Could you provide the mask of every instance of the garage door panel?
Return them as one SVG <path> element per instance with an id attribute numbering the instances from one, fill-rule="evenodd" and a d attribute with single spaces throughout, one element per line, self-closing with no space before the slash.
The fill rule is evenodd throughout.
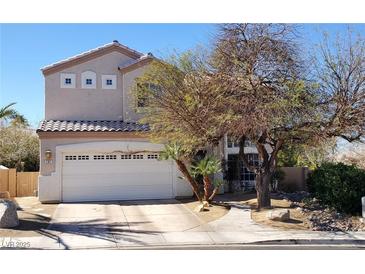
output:
<path id="1" fill-rule="evenodd" d="M 75 187 L 69 186 L 64 189 L 64 198 L 66 201 L 71 198 L 79 197 L 92 198 L 96 200 L 100 197 L 107 196 L 112 196 L 116 199 L 130 199 L 132 200 L 141 197 L 147 198 L 151 195 L 151 198 L 161 197 L 170 197 L 171 193 L 169 189 L 164 185 L 156 186 L 134 185 L 112 186 L 114 185 L 104 186 L 91 186 L 83 190 L 82 195 L 78 192 L 79 188 Z M 160 191 L 155 191 L 158 189 Z"/>
<path id="2" fill-rule="evenodd" d="M 149 159 L 150 155 L 144 155 L 142 159 L 124 159 L 119 155 L 115 156 L 113 160 L 105 160 L 106 156 L 100 155 L 94 161 L 94 156 L 91 154 L 82 153 L 84 154 L 64 155 L 62 178 L 62 191 L 63 201 L 69 202 L 76 201 L 92 201 L 115 200 L 152 199 L 164 199 L 173 197 L 172 166 L 172 161 L 158 161 L 154 158 Z M 123 156 L 127 158 L 132 156 Z"/>
<path id="3" fill-rule="evenodd" d="M 108 169 L 110 168 L 102 169 L 94 169 L 90 170 L 90 168 L 86 168 L 75 171 L 65 169 L 63 175 L 64 173 L 64 178 L 73 177 L 75 176 L 80 177 L 85 177 L 90 178 L 90 176 L 106 176 L 106 174 L 109 179 L 111 174 L 118 179 L 137 179 L 150 176 L 167 176 L 166 171 L 171 169 L 171 166 L 166 165 L 163 169 L 156 169 L 158 168 L 153 169 L 147 168 L 143 169 L 144 167 L 129 169 Z M 148 178 L 151 180 L 154 178 Z"/>
<path id="4" fill-rule="evenodd" d="M 140 188 L 142 189 L 134 188 L 129 190 L 124 188 L 119 189 L 95 189 L 93 188 L 88 191 L 84 192 L 82 196 L 75 194 L 74 190 L 70 190 L 69 194 L 65 191 L 63 201 L 65 202 L 88 201 L 104 201 L 135 200 L 158 199 L 170 199 L 171 197 L 170 192 L 161 192 L 157 194 L 155 190 L 148 191 L 146 188 Z M 100 192 L 96 197 L 95 192 Z"/>
<path id="5" fill-rule="evenodd" d="M 92 179 L 81 174 L 77 175 L 64 175 L 63 177 L 64 185 L 68 186 L 69 185 L 80 187 L 86 187 L 92 185 L 96 183 L 101 186 L 116 185 L 120 186 L 135 185 L 152 185 L 150 184 L 157 185 L 171 185 L 170 180 L 172 179 L 169 175 L 154 177 L 152 173 L 143 173 L 143 177 L 147 176 L 149 178 L 141 178 L 135 174 L 124 174 L 122 177 L 118 176 L 105 176 L 105 174 L 94 174 Z"/>
<path id="6" fill-rule="evenodd" d="M 95 166 L 96 167 L 113 169 L 117 168 L 122 169 L 123 167 L 127 167 L 138 170 L 140 167 L 142 165 L 150 167 L 159 168 L 157 167 L 163 168 L 167 165 L 170 164 L 170 161 L 147 160 L 139 160 L 132 161 L 134 160 L 125 161 L 121 160 L 119 161 L 102 161 L 104 162 L 96 161 L 82 161 L 69 162 L 63 163 L 63 167 L 66 169 L 71 169 L 68 171 L 76 171 L 78 170 L 74 168 L 76 164 L 78 168 L 90 168 L 90 166 L 94 164 Z"/>
<path id="7" fill-rule="evenodd" d="M 158 165 L 153 163 L 140 162 L 133 164 L 109 164 L 111 165 L 105 164 L 100 165 L 98 164 L 89 163 L 75 166 L 63 166 L 64 174 L 83 174 L 116 173 L 120 174 L 141 172 L 141 167 L 143 170 L 143 172 L 162 173 L 170 166 L 165 163 Z"/>

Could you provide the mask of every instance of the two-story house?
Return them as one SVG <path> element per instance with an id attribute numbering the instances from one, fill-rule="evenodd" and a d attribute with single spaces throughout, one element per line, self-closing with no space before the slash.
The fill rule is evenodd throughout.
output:
<path id="1" fill-rule="evenodd" d="M 142 54 L 123 45 L 116 41 L 111 43 L 45 67 L 42 70 L 45 80 L 45 118 L 41 123 L 37 131 L 40 139 L 40 159 L 39 198 L 41 202 L 62 202 L 147 199 L 161 199 L 193 195 L 189 184 L 183 181 L 173 161 L 157 161 L 158 155 L 164 145 L 150 143 L 147 136 L 149 129 L 148 125 L 139 124 L 140 114 L 135 112 L 137 104 L 131 92 L 135 84 L 135 78 L 141 75 L 154 57 L 150 54 Z M 252 184 L 254 177 L 240 163 L 236 170 L 238 148 L 226 138 L 219 153 L 229 162 L 229 171 L 234 175 L 231 179 L 236 181 L 235 188 Z M 253 161 L 258 157 L 254 148 L 248 148 L 248 153 L 252 153 Z"/>
<path id="2" fill-rule="evenodd" d="M 117 40 L 100 47 L 45 67 L 42 70 L 45 80 L 45 119 L 41 123 L 37 131 L 39 136 L 41 149 L 40 156 L 39 198 L 41 202 L 73 201 L 123 200 L 142 199 L 159 199 L 193 195 L 188 185 L 180 179 L 175 164 L 171 161 L 158 161 L 157 157 L 163 146 L 149 142 L 145 134 L 149 131 L 148 125 L 137 124 L 140 115 L 135 112 L 135 103 L 131 94 L 135 78 L 141 75 L 153 58 L 150 54 L 142 54 L 121 44 Z"/>

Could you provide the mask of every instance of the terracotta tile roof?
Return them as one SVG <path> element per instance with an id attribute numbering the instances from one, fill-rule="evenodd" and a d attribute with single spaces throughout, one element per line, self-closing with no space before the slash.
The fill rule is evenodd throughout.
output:
<path id="1" fill-rule="evenodd" d="M 38 127 L 37 132 L 144 132 L 150 129 L 148 124 L 140 124 L 132 122 L 115 121 L 103 120 L 94 121 L 78 120 L 43 120 Z"/>

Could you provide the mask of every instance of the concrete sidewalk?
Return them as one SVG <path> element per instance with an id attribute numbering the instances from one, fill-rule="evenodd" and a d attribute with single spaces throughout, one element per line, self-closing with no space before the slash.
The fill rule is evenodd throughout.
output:
<path id="1" fill-rule="evenodd" d="M 156 230 L 142 231 L 138 229 L 129 229 L 123 219 L 127 217 L 116 213 L 120 212 L 116 206 L 110 213 L 111 218 L 107 221 L 98 219 L 85 219 L 84 222 L 91 226 L 84 230 L 77 226 L 71 226 L 64 233 L 55 233 L 45 232 L 44 236 L 34 237 L 25 237 L 17 239 L 10 239 L 8 238 L 0 239 L 0 247 L 7 248 L 13 248 L 17 246 L 26 245 L 24 248 L 38 249 L 85 249 L 108 248 L 120 248 L 124 249 L 133 248 L 154 248 L 182 246 L 215 246 L 245 244 L 252 244 L 270 242 L 280 242 L 284 244 L 302 244 L 306 243 L 329 244 L 341 244 L 354 245 L 358 244 L 365 245 L 365 232 L 326 232 L 304 231 L 285 231 L 274 229 L 257 224 L 252 221 L 250 217 L 250 209 L 242 205 L 232 204 L 232 208 L 226 215 L 219 219 L 208 224 L 204 224 L 197 222 L 196 226 L 187 228 L 183 231 L 173 231 L 172 226 L 168 231 L 160 232 L 156 232 Z M 61 225 L 64 220 L 57 219 L 57 214 L 55 214 L 54 222 L 51 226 Z M 156 207 L 155 210 L 162 211 L 162 207 Z M 180 218 L 186 218 L 183 211 Z M 98 216 L 96 208 L 94 217 Z M 177 217 L 174 222 L 179 222 Z M 58 230 L 53 227 L 52 231 Z"/>

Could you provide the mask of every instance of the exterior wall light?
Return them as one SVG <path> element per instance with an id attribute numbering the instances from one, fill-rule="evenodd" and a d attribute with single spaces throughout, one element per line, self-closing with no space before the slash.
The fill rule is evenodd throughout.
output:
<path id="1" fill-rule="evenodd" d="M 46 150 L 45 153 L 45 160 L 48 161 L 48 162 L 52 160 L 52 151 L 50 150 Z"/>

